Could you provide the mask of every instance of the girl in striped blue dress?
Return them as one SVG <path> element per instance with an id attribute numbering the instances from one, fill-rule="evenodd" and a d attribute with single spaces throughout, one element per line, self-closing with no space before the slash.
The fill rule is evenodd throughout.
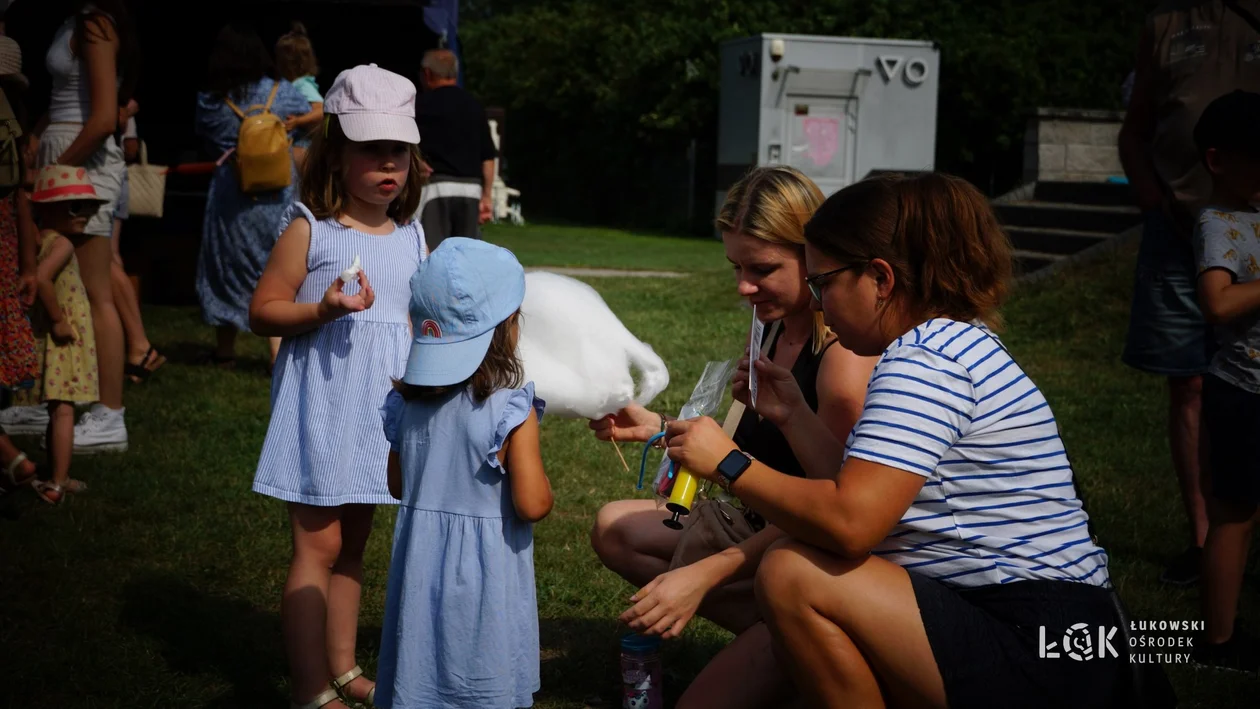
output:
<path id="1" fill-rule="evenodd" d="M 304 167 L 300 202 L 290 207 L 250 308 L 251 329 L 262 335 L 284 337 L 274 371 L 271 418 L 252 489 L 287 502 L 295 545 L 281 604 L 282 624 L 290 666 L 293 707 L 305 709 L 373 701 L 375 689 L 354 660 L 364 552 L 376 504 L 394 503 L 387 484 L 388 443 L 380 427 L 378 407 L 406 366 L 411 340 L 408 312 L 409 281 L 427 254 L 423 232 L 411 216 L 416 212 L 422 183 L 414 109 L 415 89 L 408 79 L 370 65 L 341 72 L 327 95 L 325 126 L 315 140 Z"/>

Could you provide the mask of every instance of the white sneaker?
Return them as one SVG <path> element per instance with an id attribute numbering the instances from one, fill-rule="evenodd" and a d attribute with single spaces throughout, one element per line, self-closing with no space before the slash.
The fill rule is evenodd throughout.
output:
<path id="1" fill-rule="evenodd" d="M 37 435 L 45 432 L 49 421 L 47 408 L 43 406 L 19 406 L 0 410 L 0 427 L 9 435 L 19 436 L 28 435 Z"/>
<path id="2" fill-rule="evenodd" d="M 126 452 L 128 448 L 128 438 L 124 418 L 125 409 L 113 410 L 96 403 L 81 419 L 74 427 L 74 453 L 80 455 L 89 455 L 99 453 L 117 453 Z"/>

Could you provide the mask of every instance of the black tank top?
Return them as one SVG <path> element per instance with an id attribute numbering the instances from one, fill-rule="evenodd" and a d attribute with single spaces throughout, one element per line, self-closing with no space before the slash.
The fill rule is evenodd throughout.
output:
<path id="1" fill-rule="evenodd" d="M 805 472 L 796 458 L 784 434 L 772 423 L 760 417 L 749 407 L 741 418 L 734 436 L 734 442 L 744 451 L 766 465 L 782 473 L 805 478 Z M 814 340 L 813 337 L 805 344 L 792 366 L 791 371 L 811 411 L 818 412 L 817 378 L 820 364 L 828 348 L 836 342 L 834 338 L 824 344 L 818 353 L 814 354 Z M 776 337 L 770 348 L 767 356 L 772 359 L 780 337 Z"/>

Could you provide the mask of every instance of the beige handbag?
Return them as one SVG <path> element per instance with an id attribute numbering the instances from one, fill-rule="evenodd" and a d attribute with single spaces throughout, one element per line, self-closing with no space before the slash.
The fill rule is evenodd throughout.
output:
<path id="1" fill-rule="evenodd" d="M 128 165 L 129 195 L 128 210 L 130 216 L 162 217 L 164 201 L 167 167 L 148 164 L 147 145 L 141 140 L 140 145 L 140 163 Z"/>

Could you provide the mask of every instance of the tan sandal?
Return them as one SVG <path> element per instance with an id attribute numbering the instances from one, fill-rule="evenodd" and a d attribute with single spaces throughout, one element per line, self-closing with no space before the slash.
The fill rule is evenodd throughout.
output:
<path id="1" fill-rule="evenodd" d="M 335 689 L 329 689 L 322 692 L 309 702 L 302 704 L 295 702 L 291 702 L 291 709 L 319 709 L 324 706 L 333 702 L 342 700 L 340 693 Z"/>
<path id="2" fill-rule="evenodd" d="M 343 699 L 348 702 L 362 704 L 368 707 L 375 707 L 374 701 L 375 685 L 368 692 L 365 698 L 361 700 L 355 700 L 347 696 L 344 691 L 346 686 L 354 680 L 363 675 L 363 671 L 361 666 L 357 665 L 344 674 L 332 680 L 331 684 L 334 689 L 339 692 Z"/>

